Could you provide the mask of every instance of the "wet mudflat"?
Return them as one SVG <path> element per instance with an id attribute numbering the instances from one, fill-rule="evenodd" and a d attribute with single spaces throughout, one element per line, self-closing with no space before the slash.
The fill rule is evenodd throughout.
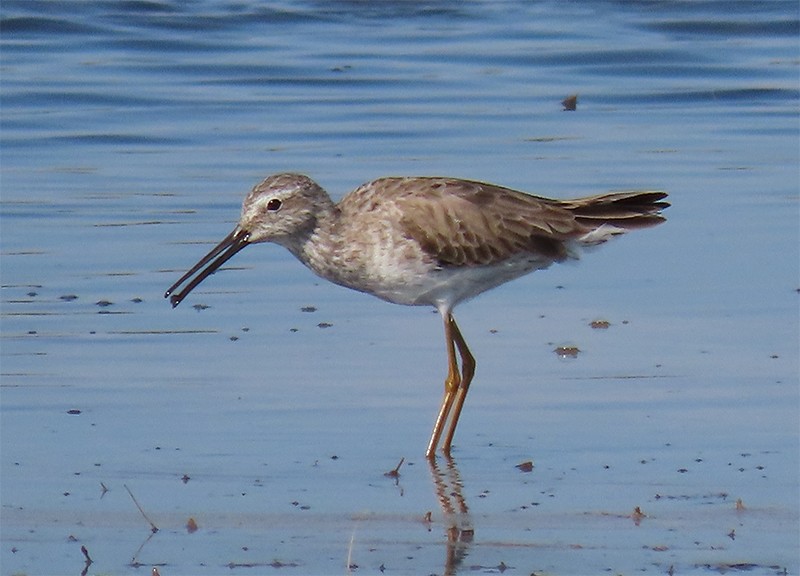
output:
<path id="1" fill-rule="evenodd" d="M 371 8 L 351 3 L 256 4 L 84 3 L 80 15 L 67 3 L 4 2 L 2 26 L 2 145 L 0 151 L 2 334 L 0 353 L 0 566 L 3 574 L 187 574 L 639 574 L 794 574 L 800 570 L 798 555 L 798 166 L 797 9 L 795 3 L 602 3 L 591 6 L 510 2 L 467 5 L 387 3 Z M 431 465 L 422 456 L 440 397 L 446 365 L 439 317 L 429 309 L 396 307 L 319 281 L 277 246 L 247 248 L 174 311 L 162 297 L 164 290 L 231 228 L 246 190 L 270 172 L 307 172 L 337 197 L 371 177 L 399 174 L 441 174 L 480 179 L 560 198 L 625 188 L 657 188 L 671 193 L 667 224 L 618 239 L 574 264 L 536 273 L 457 308 L 457 318 L 479 364 L 452 455 Z M 576 111 L 564 112 L 561 100 L 576 92 Z"/>

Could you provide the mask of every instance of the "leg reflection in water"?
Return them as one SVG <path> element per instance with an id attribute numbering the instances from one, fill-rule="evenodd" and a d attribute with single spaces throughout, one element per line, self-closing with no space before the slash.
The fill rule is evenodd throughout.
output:
<path id="1" fill-rule="evenodd" d="M 447 543 L 444 575 L 455 575 L 460 564 L 467 556 L 474 534 L 467 504 L 463 494 L 463 487 L 458 469 L 452 457 L 444 457 L 445 468 L 440 467 L 438 459 L 430 459 L 429 461 L 437 496 L 443 513 L 447 534 Z"/>

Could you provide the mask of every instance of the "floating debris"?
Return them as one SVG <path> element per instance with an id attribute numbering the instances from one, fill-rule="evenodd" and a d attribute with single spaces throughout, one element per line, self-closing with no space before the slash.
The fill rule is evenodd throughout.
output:
<path id="1" fill-rule="evenodd" d="M 559 346 L 553 350 L 556 354 L 563 358 L 576 358 L 581 351 L 577 346 Z"/>
<path id="2" fill-rule="evenodd" d="M 394 469 L 384 473 L 384 476 L 394 478 L 399 478 L 400 474 L 399 472 L 400 468 L 404 462 L 404 457 L 401 457 L 401 458 L 398 464 Z"/>
<path id="3" fill-rule="evenodd" d="M 562 100 L 562 104 L 564 108 L 564 111 L 576 111 L 577 107 L 577 102 L 578 96 L 577 94 L 573 94 Z"/>
<path id="4" fill-rule="evenodd" d="M 143 517 L 149 524 L 153 534 L 157 533 L 159 530 L 158 528 L 147 515 L 135 497 L 130 489 L 127 485 L 123 484 L 123 486 L 129 494 L 132 500 Z"/>
<path id="5" fill-rule="evenodd" d="M 89 567 L 94 563 L 90 556 L 86 547 L 83 544 L 80 549 L 85 559 L 85 566 L 81 572 L 81 576 L 86 576 L 88 573 Z"/>
<path id="6" fill-rule="evenodd" d="M 534 465 L 533 461 L 527 461 L 516 465 L 515 467 L 520 470 L 520 471 L 525 473 L 529 473 L 533 471 Z"/>

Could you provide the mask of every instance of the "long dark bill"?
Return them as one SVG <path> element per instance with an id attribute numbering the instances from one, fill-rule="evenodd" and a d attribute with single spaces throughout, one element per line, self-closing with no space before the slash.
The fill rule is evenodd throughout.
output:
<path id="1" fill-rule="evenodd" d="M 218 268 L 242 249 L 249 244 L 249 232 L 237 227 L 229 234 L 215 247 L 165 292 L 164 297 L 169 299 L 174 309 L 191 291 L 207 277 L 215 272 Z M 177 288 L 199 271 L 199 274 L 195 277 L 178 292 L 174 293 Z"/>

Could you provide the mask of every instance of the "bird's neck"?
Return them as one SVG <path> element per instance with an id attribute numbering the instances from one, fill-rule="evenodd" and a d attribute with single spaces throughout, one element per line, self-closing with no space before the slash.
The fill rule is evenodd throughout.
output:
<path id="1" fill-rule="evenodd" d="M 294 235 L 289 242 L 281 242 L 292 254 L 318 275 L 336 281 L 331 275 L 330 263 L 335 261 L 339 252 L 340 238 L 337 225 L 339 212 L 338 208 L 331 202 L 329 206 L 326 206 L 318 211 L 312 225 L 303 233 Z"/>

